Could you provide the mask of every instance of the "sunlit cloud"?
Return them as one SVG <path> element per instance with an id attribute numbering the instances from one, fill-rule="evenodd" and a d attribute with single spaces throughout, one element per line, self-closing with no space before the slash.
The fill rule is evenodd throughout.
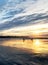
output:
<path id="1" fill-rule="evenodd" d="M 0 5 L 1 5 L 3 6 L 0 6 L 0 35 L 30 35 L 34 34 L 32 35 L 36 34 L 34 35 L 38 34 L 45 33 L 43 34 L 48 33 L 48 6 L 47 8 L 48 4 L 48 0 L 13 0 L 15 1 L 11 0 L 6 1 L 6 0 L 3 1 L 4 0 L 0 1 Z M 1 3 L 2 1 L 2 4 Z"/>

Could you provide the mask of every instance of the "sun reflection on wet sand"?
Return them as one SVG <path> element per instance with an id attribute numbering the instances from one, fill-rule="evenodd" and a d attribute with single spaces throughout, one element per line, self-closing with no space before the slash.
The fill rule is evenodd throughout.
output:
<path id="1" fill-rule="evenodd" d="M 40 53 L 42 51 L 41 46 L 42 46 L 42 42 L 40 40 L 36 39 L 37 40 L 33 40 L 33 48 L 35 53 Z"/>
<path id="2" fill-rule="evenodd" d="M 43 53 L 48 54 L 48 39 L 46 40 L 45 38 L 44 40 L 40 39 L 29 40 L 25 40 L 24 43 L 22 39 L 5 39 L 1 41 L 0 44 L 0 45 L 13 47 L 22 48 L 33 50 L 31 52 L 33 51 L 35 53 Z"/>
<path id="3" fill-rule="evenodd" d="M 44 53 L 48 54 L 48 43 L 46 39 L 46 42 L 43 42 L 42 39 L 35 39 L 37 40 L 33 40 L 33 44 L 32 48 L 33 48 L 35 53 Z"/>

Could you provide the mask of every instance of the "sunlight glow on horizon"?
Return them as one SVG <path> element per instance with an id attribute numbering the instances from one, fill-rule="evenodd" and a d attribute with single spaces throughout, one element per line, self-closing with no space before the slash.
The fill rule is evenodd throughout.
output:
<path id="1" fill-rule="evenodd" d="M 48 33 L 48 24 L 37 24 L 39 25 L 34 25 L 30 26 L 20 27 L 7 30 L 5 30 L 1 32 L 0 33 L 2 35 L 12 35 L 23 36 L 28 35 L 26 36 L 31 35 L 39 35 L 43 33 L 44 35 L 44 33 Z"/>

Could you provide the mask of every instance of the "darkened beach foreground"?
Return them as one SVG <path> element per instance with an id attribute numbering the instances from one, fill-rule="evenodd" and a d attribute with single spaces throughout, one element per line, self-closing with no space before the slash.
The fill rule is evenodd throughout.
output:
<path id="1" fill-rule="evenodd" d="M 7 38 L 9 39 L 5 38 L 7 39 L 1 38 L 0 39 L 0 65 L 48 65 L 48 51 L 47 53 L 48 49 L 47 47 L 41 48 L 42 49 L 40 52 L 39 48 L 40 50 L 40 48 L 34 46 L 36 48 L 33 48 L 33 42 L 34 44 L 36 41 L 31 42 L 33 41 L 30 40 L 25 40 L 23 43 L 23 40 L 19 39 L 11 39 Z M 47 42 L 48 44 L 48 39 L 46 40 L 41 41 L 45 43 L 43 44 L 47 44 L 48 46 Z M 39 50 L 35 50 L 36 49 L 37 49 Z M 39 44 L 39 41 L 38 42 Z M 30 45 L 29 46 L 29 44 L 30 44 Z M 36 52 L 37 52 L 37 53 L 36 54 Z"/>

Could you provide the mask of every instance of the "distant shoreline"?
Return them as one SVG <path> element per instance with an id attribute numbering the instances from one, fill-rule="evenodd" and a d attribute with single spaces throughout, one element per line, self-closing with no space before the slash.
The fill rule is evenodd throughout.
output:
<path id="1" fill-rule="evenodd" d="M 35 39 L 48 39 L 47 37 L 36 37 L 32 38 L 34 37 L 24 36 L 0 36 L 0 38 L 16 38 L 27 39 L 32 39 L 30 40 Z"/>

